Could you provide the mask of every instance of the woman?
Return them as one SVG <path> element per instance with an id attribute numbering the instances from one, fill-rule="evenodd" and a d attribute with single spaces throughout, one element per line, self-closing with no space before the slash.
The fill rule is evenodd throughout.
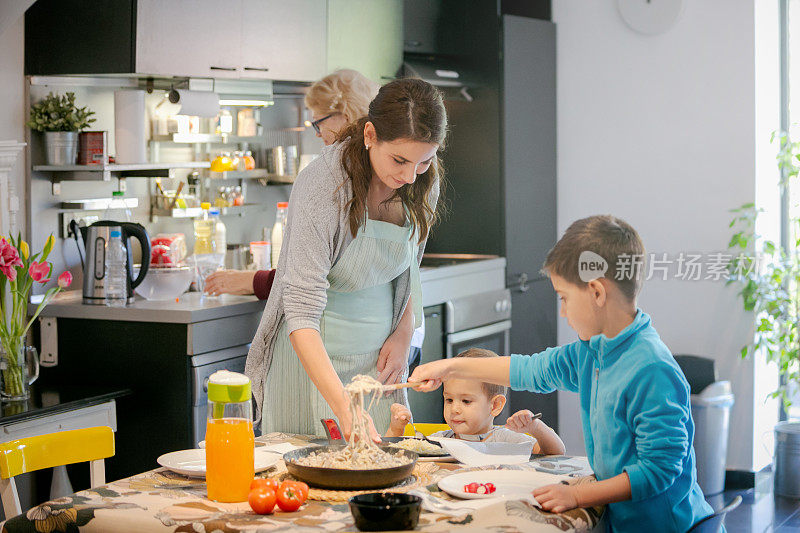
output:
<path id="1" fill-rule="evenodd" d="M 310 87 L 305 97 L 305 104 L 312 114 L 310 124 L 326 146 L 332 144 L 344 127 L 367 114 L 369 104 L 378 92 L 378 85 L 356 71 L 344 69 L 336 71 L 316 82 Z M 211 295 L 225 294 L 254 294 L 261 299 L 266 299 L 272 284 L 274 271 L 233 270 L 225 270 L 213 273 L 207 278 L 205 291 Z"/>
<path id="2" fill-rule="evenodd" d="M 428 233 L 436 219 L 439 179 L 438 151 L 443 145 L 447 123 L 442 97 L 434 87 L 419 79 L 402 79 L 383 86 L 369 107 L 369 113 L 342 132 L 342 141 L 328 147 L 298 177 L 291 193 L 287 227 L 275 280 L 247 360 L 246 372 L 251 378 L 264 432 L 279 431 L 312 434 L 320 433 L 319 419 L 336 417 L 347 437 L 353 423 L 343 385 L 357 374 L 369 374 L 385 382 L 398 382 L 407 371 L 407 356 L 413 329 L 422 316 L 418 266 Z M 404 389 L 372 410 L 376 427 L 385 432 L 390 420 L 389 406 L 394 402 L 408 405 Z M 371 427 L 373 438 L 378 439 L 375 427 Z"/>

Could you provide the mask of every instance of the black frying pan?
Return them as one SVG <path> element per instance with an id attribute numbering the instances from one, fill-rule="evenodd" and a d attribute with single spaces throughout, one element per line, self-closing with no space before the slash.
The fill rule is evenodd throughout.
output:
<path id="1" fill-rule="evenodd" d="M 297 460 L 307 456 L 313 452 L 321 452 L 339 450 L 345 445 L 327 445 L 325 446 L 311 446 L 291 451 L 283 455 L 288 472 L 296 478 L 305 482 L 314 487 L 341 490 L 354 490 L 380 488 L 388 487 L 396 484 L 410 476 L 418 458 L 417 453 L 388 446 L 379 446 L 385 451 L 399 455 L 404 455 L 413 460 L 409 463 L 401 466 L 363 470 L 350 470 L 307 466 L 296 464 Z"/>

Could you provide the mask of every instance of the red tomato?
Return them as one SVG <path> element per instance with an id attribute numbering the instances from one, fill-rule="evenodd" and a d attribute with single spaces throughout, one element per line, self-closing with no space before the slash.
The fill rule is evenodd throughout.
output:
<path id="1" fill-rule="evenodd" d="M 283 483 L 291 483 L 295 489 L 299 492 L 302 497 L 303 504 L 308 498 L 309 487 L 306 483 L 299 481 L 287 481 Z"/>
<path id="2" fill-rule="evenodd" d="M 277 495 L 277 502 L 278 506 L 281 510 L 290 512 L 295 511 L 302 505 L 302 493 L 292 484 L 295 482 L 284 481 L 279 488 Z"/>
<path id="3" fill-rule="evenodd" d="M 250 485 L 250 491 L 258 487 L 268 487 L 277 493 L 279 486 L 279 484 L 277 480 L 270 478 L 255 478 Z"/>
<path id="4" fill-rule="evenodd" d="M 471 493 L 477 493 L 479 485 L 478 483 L 474 482 L 464 486 L 464 492 Z"/>
<path id="5" fill-rule="evenodd" d="M 272 514 L 277 499 L 275 491 L 271 488 L 266 486 L 258 486 L 251 490 L 248 497 L 248 502 L 255 513 L 260 514 Z"/>

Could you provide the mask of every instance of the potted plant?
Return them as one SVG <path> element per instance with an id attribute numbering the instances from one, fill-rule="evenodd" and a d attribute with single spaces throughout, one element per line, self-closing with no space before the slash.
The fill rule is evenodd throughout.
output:
<path id="1" fill-rule="evenodd" d="M 29 246 L 19 235 L 15 238 L 0 237 L 0 398 L 4 401 L 15 401 L 28 399 L 29 387 L 35 376 L 29 377 L 27 367 L 31 362 L 38 369 L 38 364 L 33 353 L 33 361 L 29 360 L 30 352 L 25 345 L 28 330 L 44 308 L 60 290 L 70 285 L 73 276 L 66 270 L 59 276 L 57 286 L 48 290 L 32 316 L 28 318 L 28 307 L 29 295 L 34 283 L 45 284 L 51 280 L 52 264 L 46 261 L 54 242 L 52 234 L 47 240 L 42 252 L 31 256 Z"/>
<path id="2" fill-rule="evenodd" d="M 763 353 L 768 363 L 776 363 L 781 375 L 779 387 L 768 396 L 781 399 L 787 413 L 791 412 L 792 398 L 800 392 L 800 278 L 800 210 L 789 216 L 788 233 L 788 249 L 756 233 L 756 224 L 760 210 L 751 202 L 733 210 L 734 217 L 729 226 L 735 231 L 728 246 L 734 253 L 729 266 L 729 283 L 739 285 L 744 309 L 753 312 L 755 317 L 755 329 L 752 341 L 741 349 L 740 355 L 743 359 L 750 354 Z M 775 450 L 774 465 L 776 494 L 800 499 L 800 422 L 791 420 L 775 426 Z M 790 183 L 800 172 L 800 142 L 791 142 L 785 133 L 778 136 L 780 147 L 777 158 L 782 177 L 779 185 L 786 194 Z"/>
<path id="3" fill-rule="evenodd" d="M 77 155 L 78 139 L 78 133 L 97 120 L 91 117 L 95 113 L 86 107 L 76 107 L 74 93 L 68 92 L 64 95 L 57 95 L 51 92 L 42 100 L 32 106 L 29 121 L 25 124 L 33 130 L 44 133 L 46 160 L 48 165 L 71 165 L 75 163 Z"/>

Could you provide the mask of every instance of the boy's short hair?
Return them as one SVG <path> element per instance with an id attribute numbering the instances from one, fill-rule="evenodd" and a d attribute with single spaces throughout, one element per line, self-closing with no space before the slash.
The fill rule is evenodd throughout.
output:
<path id="1" fill-rule="evenodd" d="M 542 271 L 545 275 L 555 274 L 574 284 L 583 286 L 594 278 L 603 277 L 616 284 L 625 296 L 633 301 L 641 290 L 643 273 L 645 265 L 645 250 L 642 240 L 634 228 L 622 219 L 609 215 L 595 215 L 573 222 L 552 249 L 548 252 Z M 605 261 L 607 269 L 603 275 L 597 268 L 597 262 L 603 263 L 600 259 Z"/>
<path id="2" fill-rule="evenodd" d="M 455 357 L 468 357 L 475 358 L 498 357 L 500 356 L 492 351 L 487 349 L 477 348 L 470 348 L 456 355 Z M 484 391 L 490 399 L 497 395 L 506 395 L 506 387 L 500 385 L 482 382 L 482 387 Z"/>

